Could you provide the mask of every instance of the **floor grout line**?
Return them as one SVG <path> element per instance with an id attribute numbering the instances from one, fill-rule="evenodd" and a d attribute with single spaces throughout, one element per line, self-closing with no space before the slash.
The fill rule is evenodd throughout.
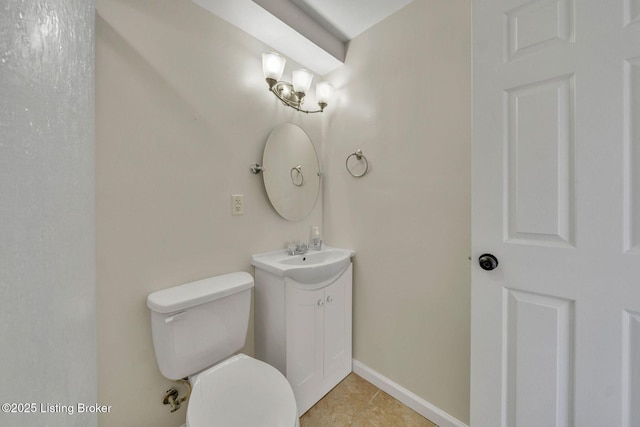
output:
<path id="1" fill-rule="evenodd" d="M 381 391 L 378 387 L 377 390 L 369 400 L 359 408 L 356 411 L 349 425 L 351 426 L 358 418 L 361 414 L 365 412 L 366 408 L 372 403 L 375 398 L 380 392 Z"/>
<path id="2" fill-rule="evenodd" d="M 378 389 L 377 391 L 369 401 L 364 405 L 363 404 L 363 408 L 369 405 L 381 391 L 381 389 Z"/>

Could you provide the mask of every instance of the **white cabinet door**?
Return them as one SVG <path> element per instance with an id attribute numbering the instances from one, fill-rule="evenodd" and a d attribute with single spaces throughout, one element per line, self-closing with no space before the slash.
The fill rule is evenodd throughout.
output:
<path id="1" fill-rule="evenodd" d="M 286 286 L 286 376 L 293 388 L 300 415 L 304 413 L 351 372 L 352 364 L 352 268 L 351 263 L 344 272 L 332 283 L 318 290 L 308 290 L 309 286 L 289 281 Z"/>
<path id="2" fill-rule="evenodd" d="M 351 370 L 352 340 L 352 320 L 351 285 L 350 274 L 345 274 L 334 283 L 324 289 L 325 293 L 324 336 L 324 379 L 341 372 L 347 375 Z"/>
<path id="3" fill-rule="evenodd" d="M 559 427 L 640 426 L 640 0 L 473 0 L 473 89 L 472 294 L 471 427 Z M 493 253 L 500 262 L 492 272 L 480 269 L 477 259 L 482 253 Z"/>
<path id="4" fill-rule="evenodd" d="M 289 285 L 286 291 L 287 302 L 286 307 L 287 324 L 286 375 L 294 391 L 299 408 L 307 407 L 308 403 L 321 384 L 323 379 L 323 352 L 324 310 L 325 299 L 323 289 L 312 291 L 301 289 L 297 286 Z"/>

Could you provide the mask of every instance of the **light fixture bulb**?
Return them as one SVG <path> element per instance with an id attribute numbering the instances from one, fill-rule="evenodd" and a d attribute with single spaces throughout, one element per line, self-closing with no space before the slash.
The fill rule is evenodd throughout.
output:
<path id="1" fill-rule="evenodd" d="M 293 89 L 296 94 L 303 93 L 303 97 L 309 90 L 313 78 L 313 74 L 306 70 L 301 69 L 299 70 L 293 71 L 292 76 Z"/>
<path id="2" fill-rule="evenodd" d="M 316 93 L 319 109 L 303 109 L 302 106 L 309 90 L 314 76 L 311 72 L 303 69 L 297 70 L 293 72 L 292 83 L 280 80 L 282 76 L 286 62 L 286 58 L 276 53 L 266 52 L 262 54 L 263 75 L 268 86 L 268 90 L 280 100 L 283 104 L 300 112 L 307 113 L 319 113 L 323 112 L 335 89 L 328 83 L 320 83 L 316 88 Z"/>
<path id="3" fill-rule="evenodd" d="M 334 87 L 329 83 L 325 82 L 321 82 L 316 85 L 316 97 L 318 104 L 323 104 L 327 105 L 331 99 L 334 92 Z"/>
<path id="4" fill-rule="evenodd" d="M 263 72 L 265 79 L 269 80 L 270 79 L 277 81 L 279 81 L 283 73 L 286 62 L 286 59 L 282 56 L 276 53 L 262 53 L 262 62 Z"/>

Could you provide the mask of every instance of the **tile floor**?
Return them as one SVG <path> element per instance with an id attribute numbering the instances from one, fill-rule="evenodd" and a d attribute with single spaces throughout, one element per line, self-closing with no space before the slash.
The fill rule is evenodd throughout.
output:
<path id="1" fill-rule="evenodd" d="M 339 384 L 301 417 L 301 427 L 437 427 L 436 425 L 376 387 L 352 372 Z"/>

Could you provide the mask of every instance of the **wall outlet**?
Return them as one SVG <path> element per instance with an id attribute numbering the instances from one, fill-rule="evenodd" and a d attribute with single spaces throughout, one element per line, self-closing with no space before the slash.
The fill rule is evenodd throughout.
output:
<path id="1" fill-rule="evenodd" d="M 243 215 L 244 213 L 244 196 L 242 195 L 232 195 L 232 215 Z"/>

